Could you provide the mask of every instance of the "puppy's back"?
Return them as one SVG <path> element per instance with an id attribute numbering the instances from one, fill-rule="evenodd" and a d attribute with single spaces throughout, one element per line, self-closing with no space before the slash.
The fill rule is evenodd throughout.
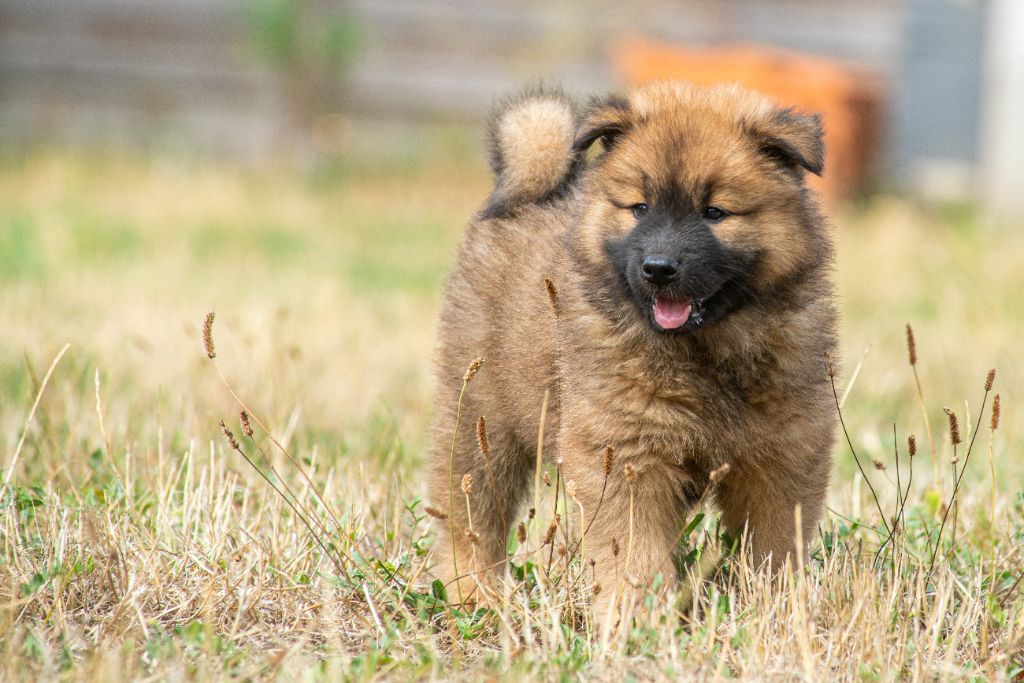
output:
<path id="1" fill-rule="evenodd" d="M 450 433 L 465 368 L 473 358 L 483 357 L 486 365 L 463 403 L 469 414 L 487 414 L 496 424 L 501 413 L 509 439 L 524 443 L 536 442 L 540 406 L 546 390 L 553 389 L 556 352 L 555 310 L 545 280 L 559 281 L 564 269 L 564 234 L 569 227 L 571 196 L 582 165 L 573 147 L 578 117 L 570 100 L 560 92 L 528 91 L 499 104 L 489 126 L 490 161 L 496 177 L 494 190 L 478 216 L 468 225 L 442 300 L 436 363 L 439 443 Z M 557 423 L 553 413 L 547 417 L 549 426 Z"/>

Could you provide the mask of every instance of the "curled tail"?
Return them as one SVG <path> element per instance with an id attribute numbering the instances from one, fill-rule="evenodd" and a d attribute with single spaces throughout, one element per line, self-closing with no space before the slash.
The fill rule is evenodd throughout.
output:
<path id="1" fill-rule="evenodd" d="M 496 185 L 484 214 L 494 216 L 506 216 L 520 206 L 545 200 L 563 189 L 575 173 L 577 166 L 577 155 L 572 148 L 577 126 L 577 116 L 572 102 L 560 92 L 544 91 L 528 91 L 500 104 L 496 109 L 490 124 L 489 137 L 491 164 L 496 176 Z"/>

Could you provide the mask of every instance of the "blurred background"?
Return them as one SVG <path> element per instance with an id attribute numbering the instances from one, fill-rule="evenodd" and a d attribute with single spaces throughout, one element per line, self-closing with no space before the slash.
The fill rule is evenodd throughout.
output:
<path id="1" fill-rule="evenodd" d="M 823 189 L 834 198 L 881 187 L 931 199 L 981 200 L 994 215 L 1019 215 L 1024 208 L 1024 9 L 1014 0 L 716 0 L 618 2 L 462 0 L 49 0 L 0 0 L 0 132 L 5 144 L 113 144 L 156 150 L 187 148 L 218 158 L 311 160 L 316 155 L 344 155 L 370 145 L 379 153 L 401 153 L 423 124 L 469 124 L 472 133 L 495 98 L 530 83 L 559 84 L 576 95 L 607 90 L 654 78 L 683 77 L 702 82 L 737 80 L 792 104 L 826 113 L 831 171 Z"/>
<path id="2" fill-rule="evenodd" d="M 860 447 L 882 457 L 892 420 L 923 434 L 904 348 L 904 324 L 915 324 L 933 426 L 945 424 L 941 406 L 962 407 L 990 366 L 1000 369 L 1008 425 L 1012 424 L 1012 387 L 1024 378 L 1019 351 L 1024 315 L 1016 295 L 1024 284 L 1024 4 L 1018 0 L 641 0 L 633 2 L 558 0 L 0 0 L 0 425 L 5 442 L 13 445 L 48 362 L 67 341 L 62 390 L 48 393 L 41 406 L 56 427 L 29 438 L 45 471 L 74 473 L 80 462 L 63 454 L 93 447 L 97 437 L 93 393 L 97 370 L 109 397 L 107 430 L 131 442 L 153 443 L 162 428 L 180 438 L 217 435 L 217 420 L 234 410 L 211 374 L 197 339 L 204 314 L 217 310 L 218 363 L 274 428 L 333 455 L 410 452 L 397 472 L 414 472 L 430 417 L 430 362 L 438 296 L 463 226 L 491 189 L 483 144 L 486 112 L 497 98 L 537 83 L 561 86 L 577 98 L 658 78 L 684 78 L 703 83 L 738 81 L 788 104 L 824 114 L 827 148 L 826 174 L 820 182 L 839 240 L 837 272 L 847 378 L 860 378 L 849 399 Z"/>

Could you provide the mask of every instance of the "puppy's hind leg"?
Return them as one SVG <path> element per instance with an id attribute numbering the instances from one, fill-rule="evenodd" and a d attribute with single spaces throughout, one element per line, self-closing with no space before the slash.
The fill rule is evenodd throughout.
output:
<path id="1" fill-rule="evenodd" d="M 508 535 L 528 482 L 530 458 L 509 431 L 498 426 L 486 428 L 487 453 L 483 452 L 478 438 L 477 419 L 459 426 L 453 454 L 451 429 L 435 429 L 435 447 L 430 475 L 433 506 L 449 516 L 438 523 L 434 556 L 439 568 L 436 573 L 447 585 L 448 599 L 466 604 L 479 603 L 487 598 L 482 592 L 504 569 Z M 463 417 L 474 412 L 467 412 L 464 405 Z M 454 425 L 454 410 L 449 424 Z"/>

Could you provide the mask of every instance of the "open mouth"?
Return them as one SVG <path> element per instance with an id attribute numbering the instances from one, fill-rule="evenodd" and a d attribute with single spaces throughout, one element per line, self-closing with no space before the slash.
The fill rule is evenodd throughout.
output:
<path id="1" fill-rule="evenodd" d="M 704 322 L 703 318 L 704 304 L 703 299 L 673 298 L 659 295 L 654 298 L 652 309 L 654 321 L 662 330 L 676 330 L 690 323 L 690 327 L 700 327 Z"/>
<path id="2" fill-rule="evenodd" d="M 669 330 L 679 328 L 689 320 L 692 312 L 692 299 L 671 299 L 661 296 L 656 296 L 653 305 L 653 315 L 656 323 L 663 329 Z"/>

